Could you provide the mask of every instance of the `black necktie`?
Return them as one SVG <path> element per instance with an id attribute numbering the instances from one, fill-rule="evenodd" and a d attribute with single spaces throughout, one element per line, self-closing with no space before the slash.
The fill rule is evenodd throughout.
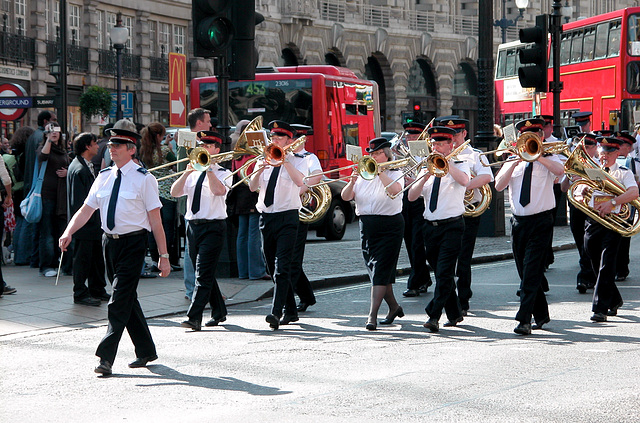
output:
<path id="1" fill-rule="evenodd" d="M 430 199 L 429 210 L 433 213 L 436 209 L 438 200 L 441 178 L 437 177 L 433 177 L 435 178 L 432 188 L 432 190 Z"/>
<path id="2" fill-rule="evenodd" d="M 265 194 L 264 203 L 266 207 L 270 207 L 274 202 L 274 196 L 277 180 L 281 167 L 275 167 L 272 172 L 269 179 L 266 192 Z"/>
<path id="3" fill-rule="evenodd" d="M 523 180 L 521 189 L 519 203 L 524 207 L 530 203 L 530 199 L 531 183 L 533 167 L 533 162 L 528 162 L 525 168 Z"/>
<path id="4" fill-rule="evenodd" d="M 109 230 L 113 230 L 115 226 L 115 215 L 116 205 L 117 201 L 122 178 L 121 177 L 122 174 L 120 168 L 117 171 L 117 177 L 114 182 L 109 202 L 107 214 L 107 226 Z"/>
<path id="5" fill-rule="evenodd" d="M 200 209 L 201 196 L 203 183 L 206 176 L 206 171 L 203 171 L 198 179 L 195 189 L 192 203 L 191 210 L 194 215 L 197 214 Z"/>
<path id="6" fill-rule="evenodd" d="M 606 173 L 609 173 L 610 169 L 609 167 L 605 167 L 604 170 Z"/>

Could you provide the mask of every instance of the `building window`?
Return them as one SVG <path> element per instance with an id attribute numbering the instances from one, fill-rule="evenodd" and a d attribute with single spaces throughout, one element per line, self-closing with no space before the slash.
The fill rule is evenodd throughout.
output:
<path id="1" fill-rule="evenodd" d="M 185 52 L 184 46 L 185 42 L 185 26 L 174 25 L 174 52 L 184 54 Z"/>
<path id="2" fill-rule="evenodd" d="M 104 34 L 105 34 L 104 30 L 105 26 L 105 12 L 103 11 L 98 11 L 98 29 L 97 33 L 98 49 L 105 49 L 105 38 Z"/>
<path id="3" fill-rule="evenodd" d="M 69 4 L 69 20 L 68 24 L 71 35 L 72 44 L 77 45 L 79 44 L 80 24 L 80 6 Z"/>
<path id="4" fill-rule="evenodd" d="M 122 19 L 122 25 L 128 29 L 128 32 L 129 36 L 127 41 L 125 45 L 125 49 L 124 51 L 129 54 L 132 54 L 132 37 L 134 33 L 133 31 L 134 23 L 134 18 L 129 16 L 124 16 L 123 14 Z"/>
<path id="5" fill-rule="evenodd" d="M 14 10 L 17 33 L 20 35 L 25 35 L 26 17 L 26 7 L 25 0 L 15 0 L 15 10 Z"/>
<path id="6" fill-rule="evenodd" d="M 162 52 L 169 52 L 171 51 L 170 47 L 171 25 L 166 23 L 158 23 L 158 33 L 159 37 L 158 44 Z"/>
<path id="7" fill-rule="evenodd" d="M 150 37 L 149 56 L 151 57 L 156 57 L 157 45 L 157 22 L 155 21 L 149 21 L 149 39 Z"/>

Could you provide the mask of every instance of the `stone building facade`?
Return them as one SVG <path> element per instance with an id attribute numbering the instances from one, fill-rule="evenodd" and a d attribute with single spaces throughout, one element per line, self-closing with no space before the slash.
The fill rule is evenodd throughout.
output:
<path id="1" fill-rule="evenodd" d="M 256 37 L 260 67 L 302 64 L 329 64 L 348 67 L 361 77 L 379 82 L 383 130 L 399 131 L 403 122 L 403 113 L 412 112 L 414 105 L 419 105 L 425 121 L 436 115 L 459 114 L 475 121 L 477 105 L 477 62 L 478 0 L 256 0 L 256 9 L 266 17 L 257 28 Z M 79 115 L 78 99 L 83 90 L 92 85 L 105 87 L 115 92 L 115 56 L 109 42 L 109 30 L 115 23 L 116 12 L 121 12 L 130 37 L 124 52 L 122 86 L 132 99 L 130 110 L 135 121 L 146 123 L 157 120 L 168 125 L 168 52 L 179 52 L 188 55 L 188 78 L 213 74 L 211 61 L 191 57 L 191 2 L 187 0 L 143 0 L 135 1 L 66 0 L 68 20 L 68 67 L 69 127 L 71 131 L 89 130 L 96 131 L 103 122 L 82 120 Z M 0 0 L 0 84 L 15 83 L 23 86 L 28 96 L 50 96 L 55 94 L 56 80 L 49 72 L 51 63 L 55 62 L 59 48 L 60 0 Z M 594 0 L 573 0 L 571 19 L 636 5 L 636 1 Z M 532 25 L 536 14 L 552 12 L 552 1 L 531 0 L 521 19 L 506 31 L 507 40 L 516 40 L 518 28 Z M 515 19 L 519 14 L 514 1 L 494 0 L 495 19 L 500 19 L 504 10 L 506 18 Z M 33 109 L 19 122 L 34 125 L 38 111 Z M 495 47 L 501 40 L 499 27 L 494 29 Z M 17 123 L 5 122 L 10 133 Z"/>

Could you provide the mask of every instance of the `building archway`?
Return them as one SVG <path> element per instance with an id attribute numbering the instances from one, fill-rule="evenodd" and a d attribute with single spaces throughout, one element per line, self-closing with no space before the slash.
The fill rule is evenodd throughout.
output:
<path id="1" fill-rule="evenodd" d="M 420 57 L 415 60 L 410 68 L 407 86 L 407 96 L 409 100 L 409 107 L 412 107 L 416 103 L 420 104 L 420 115 L 419 120 L 426 123 L 438 115 L 437 105 L 438 103 L 438 87 L 432 62 L 427 57 Z M 412 116 L 413 110 L 409 110 L 407 116 Z"/>
<path id="2" fill-rule="evenodd" d="M 325 55 L 325 64 L 334 66 L 339 67 L 346 67 L 346 62 L 343 55 L 341 51 L 335 48 L 330 48 Z"/>
<path id="3" fill-rule="evenodd" d="M 462 61 L 458 66 L 454 75 L 452 95 L 453 104 L 452 109 L 452 114 L 468 119 L 470 123 L 469 128 L 469 133 L 470 139 L 476 132 L 476 127 L 478 100 L 477 79 L 477 74 L 474 63 L 470 61 Z"/>
<path id="4" fill-rule="evenodd" d="M 282 49 L 282 53 L 281 57 L 283 66 L 298 66 L 305 63 L 299 49 L 294 43 L 289 43 Z"/>
<path id="5" fill-rule="evenodd" d="M 378 85 L 380 107 L 381 125 L 381 131 L 386 131 L 389 122 L 393 125 L 392 121 L 393 107 L 389 107 L 394 99 L 391 98 L 393 91 L 391 88 L 393 83 L 391 70 L 388 62 L 385 56 L 381 52 L 377 52 L 369 56 L 365 68 L 365 75 L 367 79 L 374 80 Z"/>

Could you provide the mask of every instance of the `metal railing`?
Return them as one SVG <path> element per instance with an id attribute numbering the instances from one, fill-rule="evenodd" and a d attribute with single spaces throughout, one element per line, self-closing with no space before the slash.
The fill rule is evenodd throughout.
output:
<path id="1" fill-rule="evenodd" d="M 122 53 L 122 77 L 136 79 L 140 78 L 140 56 L 127 53 Z M 98 69 L 99 73 L 109 75 L 116 75 L 117 68 L 116 57 L 116 53 L 111 50 L 99 50 L 99 54 Z"/>
<path id="2" fill-rule="evenodd" d="M 67 47 L 67 63 L 70 71 L 87 72 L 89 69 L 88 48 L 70 44 Z M 60 43 L 52 41 L 45 41 L 46 47 L 46 56 L 48 65 L 55 62 L 58 57 L 60 49 Z"/>
<path id="3" fill-rule="evenodd" d="M 318 17 L 318 4 L 317 0 L 283 0 L 281 4 L 281 12 L 283 16 L 307 19 L 314 19 Z"/>
<path id="4" fill-rule="evenodd" d="M 406 11 L 404 19 L 409 22 L 409 29 L 424 32 L 435 32 L 436 15 L 432 13 L 425 12 L 411 11 Z"/>
<path id="5" fill-rule="evenodd" d="M 169 77 L 169 62 L 167 58 L 161 57 L 150 57 L 150 79 L 158 81 L 168 81 Z"/>
<path id="6" fill-rule="evenodd" d="M 458 16 L 451 16 L 453 31 L 456 34 L 464 35 L 477 36 L 478 34 L 478 17 Z"/>
<path id="7" fill-rule="evenodd" d="M 319 2 L 320 18 L 326 20 L 336 22 L 345 22 L 346 18 L 346 1 L 342 0 L 330 0 L 326 1 L 320 0 Z"/>
<path id="8" fill-rule="evenodd" d="M 391 11 L 389 7 L 381 6 L 375 6 L 364 4 L 362 10 L 363 16 L 363 23 L 367 25 L 379 27 L 389 27 L 389 22 Z"/>
<path id="9" fill-rule="evenodd" d="M 13 34 L 5 31 L 0 31 L 0 60 L 7 61 L 13 61 L 19 63 L 24 63 L 32 65 L 35 65 L 36 61 L 35 50 L 35 39 L 17 34 Z"/>

